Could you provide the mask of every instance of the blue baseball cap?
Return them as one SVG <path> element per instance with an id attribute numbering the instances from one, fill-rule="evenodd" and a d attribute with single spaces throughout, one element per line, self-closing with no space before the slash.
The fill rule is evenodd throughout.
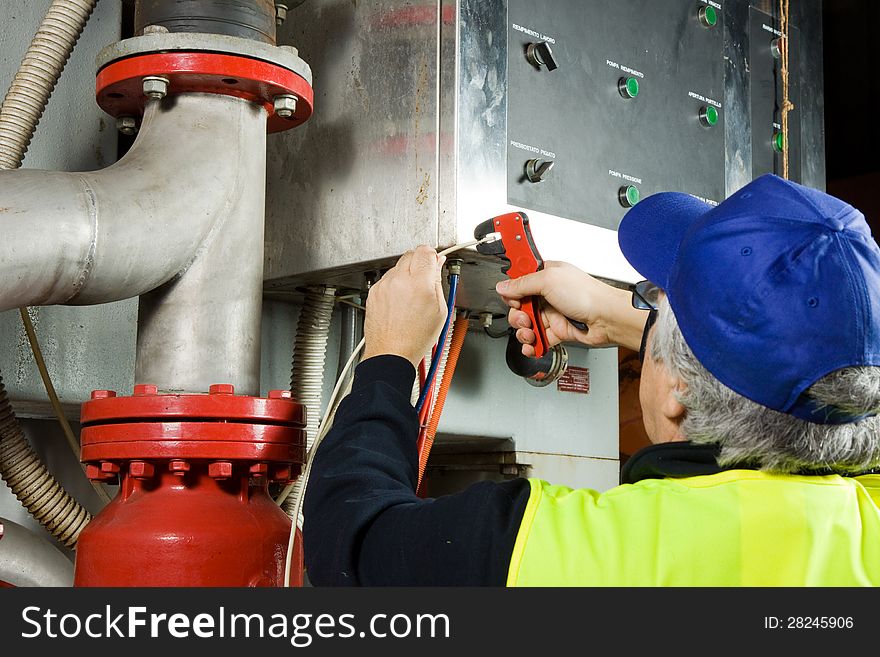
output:
<path id="1" fill-rule="evenodd" d="M 766 407 L 818 424 L 843 424 L 863 419 L 837 408 L 818 405 L 803 393 L 821 378 L 843 367 L 880 365 L 880 251 L 861 212 L 837 198 L 772 175 L 761 176 L 715 207 L 684 193 L 660 193 L 645 198 L 625 215 L 617 234 L 624 256 L 642 276 L 664 289 L 685 340 L 701 364 L 721 382 L 743 396 Z"/>

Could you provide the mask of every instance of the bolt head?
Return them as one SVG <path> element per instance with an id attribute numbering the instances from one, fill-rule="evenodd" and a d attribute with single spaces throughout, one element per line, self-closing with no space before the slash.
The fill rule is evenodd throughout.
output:
<path id="1" fill-rule="evenodd" d="M 215 479 L 229 479 L 232 475 L 232 463 L 227 461 L 217 461 L 209 464 L 208 472 L 209 476 Z"/>
<path id="2" fill-rule="evenodd" d="M 492 326 L 493 322 L 493 314 L 489 312 L 479 313 L 479 318 L 480 326 L 484 328 L 488 328 Z"/>
<path id="3" fill-rule="evenodd" d="M 286 4 L 275 3 L 276 17 L 276 25 L 280 27 L 285 21 L 287 17 L 288 8 Z"/>
<path id="4" fill-rule="evenodd" d="M 172 460 L 169 464 L 169 470 L 176 475 L 181 476 L 186 475 L 184 474 L 190 470 L 190 462 L 183 460 Z"/>
<path id="5" fill-rule="evenodd" d="M 134 386 L 133 393 L 134 396 L 145 396 L 156 395 L 158 394 L 158 390 L 157 386 L 150 384 L 139 384 Z"/>
<path id="6" fill-rule="evenodd" d="M 250 466 L 249 471 L 250 475 L 254 477 L 263 477 L 267 476 L 268 472 L 268 464 L 264 463 L 257 463 Z"/>
<path id="7" fill-rule="evenodd" d="M 291 118 L 294 114 L 296 110 L 297 102 L 296 96 L 290 95 L 279 95 L 274 98 L 274 108 L 276 115 L 277 115 L 283 118 Z"/>
<path id="8" fill-rule="evenodd" d="M 216 395 L 234 395 L 235 390 L 233 384 L 214 384 L 209 387 L 209 394 Z"/>
<path id="9" fill-rule="evenodd" d="M 122 134 L 129 135 L 134 135 L 137 131 L 137 123 L 135 117 L 119 117 L 116 122 L 117 128 Z"/>
<path id="10" fill-rule="evenodd" d="M 129 474 L 136 479 L 149 479 L 153 477 L 155 473 L 155 469 L 152 464 L 142 461 L 132 461 L 129 466 Z"/>
<path id="11" fill-rule="evenodd" d="M 89 480 L 96 481 L 100 481 L 104 480 L 108 478 L 108 476 L 102 472 L 99 466 L 94 464 L 86 464 L 86 475 Z"/>
<path id="12" fill-rule="evenodd" d="M 152 99 L 162 100 L 167 94 L 169 85 L 169 79 L 161 76 L 147 76 L 143 78 L 143 91 L 145 95 Z"/>
<path id="13" fill-rule="evenodd" d="M 117 474 L 120 470 L 120 466 L 114 463 L 106 461 L 102 461 L 100 464 L 100 471 L 107 475 L 112 475 Z"/>
<path id="14" fill-rule="evenodd" d="M 91 399 L 94 400 L 112 398 L 116 397 L 116 392 L 108 390 L 94 390 L 91 394 Z"/>
<path id="15" fill-rule="evenodd" d="M 292 477 L 292 471 L 290 466 L 278 466 L 273 469 L 272 474 L 272 480 L 278 482 L 288 482 Z"/>

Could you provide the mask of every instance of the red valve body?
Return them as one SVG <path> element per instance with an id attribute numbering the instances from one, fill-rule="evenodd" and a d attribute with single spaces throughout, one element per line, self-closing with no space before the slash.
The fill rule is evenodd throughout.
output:
<path id="1" fill-rule="evenodd" d="M 133 397 L 118 397 L 106 391 L 95 391 L 92 400 L 83 405 L 82 459 L 92 480 L 120 479 L 118 495 L 83 529 L 78 542 L 75 575 L 75 586 L 282 586 L 291 521 L 268 494 L 269 482 L 287 483 L 298 477 L 304 457 L 304 407 L 291 399 L 288 391 L 270 393 L 270 399 L 234 396 L 230 386 L 213 386 L 210 395 L 157 395 L 153 386 L 137 386 Z M 302 584 L 302 548 L 293 554 L 290 585 Z"/>

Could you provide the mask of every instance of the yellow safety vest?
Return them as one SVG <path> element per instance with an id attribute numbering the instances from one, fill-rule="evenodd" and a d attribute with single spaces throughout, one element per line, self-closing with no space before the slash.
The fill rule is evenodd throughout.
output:
<path id="1" fill-rule="evenodd" d="M 880 586 L 880 474 L 856 477 L 776 475 L 752 470 L 731 470 L 711 475 L 674 479 L 648 479 L 620 486 L 602 494 L 588 489 L 573 490 L 531 478 L 531 493 L 515 544 L 506 582 L 511 586 Z"/>

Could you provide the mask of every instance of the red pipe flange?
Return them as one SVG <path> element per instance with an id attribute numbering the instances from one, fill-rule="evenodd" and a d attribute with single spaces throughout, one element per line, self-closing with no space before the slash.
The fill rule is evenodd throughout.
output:
<path id="1" fill-rule="evenodd" d="M 81 460 L 86 463 L 89 476 L 101 480 L 117 477 L 119 462 L 124 465 L 133 460 L 154 461 L 190 460 L 244 462 L 252 466 L 271 464 L 268 474 L 270 480 L 286 482 L 299 476 L 304 457 L 305 407 L 291 399 L 290 391 L 272 391 L 268 398 L 236 396 L 231 384 L 212 385 L 209 395 L 173 394 L 158 394 L 155 385 L 137 385 L 132 397 L 117 397 L 113 391 L 98 390 L 92 393 L 92 399 L 82 405 Z"/>
<path id="2" fill-rule="evenodd" d="M 268 482 L 286 483 L 298 477 L 304 458 L 305 407 L 292 399 L 289 391 L 273 391 L 268 398 L 236 396 L 230 384 L 211 386 L 209 395 L 159 394 L 155 386 L 137 385 L 132 397 L 118 397 L 109 390 L 96 390 L 82 408 L 81 458 L 92 480 L 107 481 L 119 479 L 118 495 L 83 529 L 78 542 L 75 581 L 76 586 L 282 586 L 291 521 L 268 494 Z M 302 583 L 302 550 L 292 554 L 291 584 Z"/>
<path id="3" fill-rule="evenodd" d="M 99 72 L 96 81 L 96 96 L 98 105 L 113 118 L 142 116 L 147 99 L 143 90 L 143 77 L 162 76 L 169 80 L 169 94 L 186 93 L 207 93 L 235 96 L 263 105 L 268 113 L 268 133 L 279 132 L 302 124 L 311 116 L 314 98 L 313 89 L 303 77 L 281 66 L 246 56 L 205 52 L 174 51 L 133 56 L 110 63 Z M 289 95 L 297 97 L 296 109 L 291 117 L 285 119 L 274 112 L 274 97 Z"/>

